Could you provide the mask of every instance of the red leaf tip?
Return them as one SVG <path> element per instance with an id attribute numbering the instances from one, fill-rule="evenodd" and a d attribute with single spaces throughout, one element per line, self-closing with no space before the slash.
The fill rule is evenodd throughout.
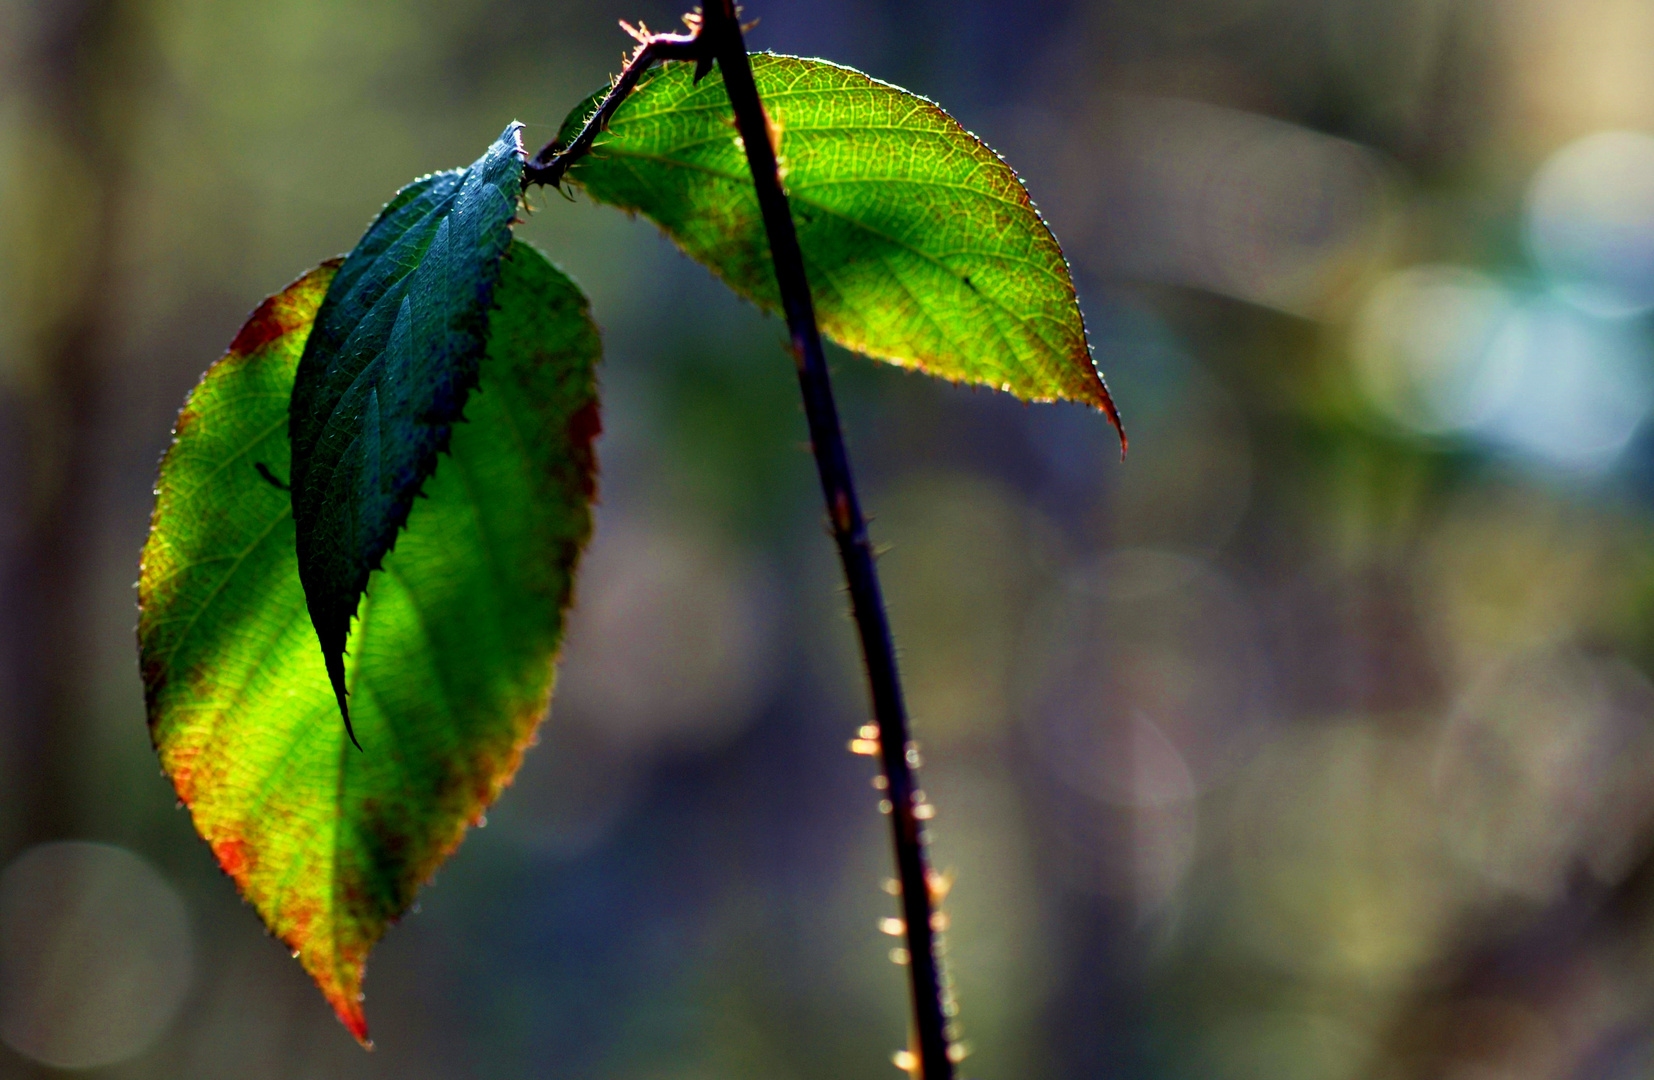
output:
<path id="1" fill-rule="evenodd" d="M 372 1051 L 375 1047 L 369 1035 L 365 1014 L 362 1008 L 359 995 L 351 999 L 329 995 L 337 1016 L 341 1022 L 365 1050 Z"/>

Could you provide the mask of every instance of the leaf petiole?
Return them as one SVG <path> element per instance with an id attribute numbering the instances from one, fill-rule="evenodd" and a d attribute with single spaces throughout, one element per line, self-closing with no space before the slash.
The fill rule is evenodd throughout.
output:
<path id="1" fill-rule="evenodd" d="M 693 60 L 697 62 L 697 81 L 709 70 L 712 54 L 703 36 L 704 26 L 693 16 L 688 16 L 685 21 L 694 28 L 690 34 L 648 34 L 621 23 L 639 42 L 621 75 L 614 82 L 610 90 L 576 137 L 565 149 L 555 139 L 541 149 L 525 166 L 523 176 L 524 190 L 531 184 L 558 185 L 569 166 L 589 151 L 597 136 L 605 130 L 614 113 L 630 94 L 643 74 L 657 61 L 678 60 Z"/>

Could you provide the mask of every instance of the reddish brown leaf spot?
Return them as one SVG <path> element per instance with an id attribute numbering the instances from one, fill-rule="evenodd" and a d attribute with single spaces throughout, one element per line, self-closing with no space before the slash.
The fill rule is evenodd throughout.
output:
<path id="1" fill-rule="evenodd" d="M 297 949 L 311 934 L 313 924 L 321 914 L 320 905 L 313 901 L 305 899 L 291 899 L 282 907 L 280 918 L 290 927 L 283 939 L 292 948 Z"/>
<path id="2" fill-rule="evenodd" d="M 215 842 L 212 846 L 215 856 L 223 870 L 234 879 L 241 881 L 252 869 L 255 857 L 252 848 L 240 837 Z"/>
<path id="3" fill-rule="evenodd" d="M 166 761 L 166 765 L 173 781 L 176 794 L 181 802 L 186 806 L 193 805 L 195 793 L 195 761 L 199 754 L 197 750 L 191 748 L 187 750 L 173 752 Z"/>
<path id="4" fill-rule="evenodd" d="M 233 355 L 246 356 L 296 330 L 308 328 L 314 314 L 314 306 L 307 304 L 295 304 L 285 292 L 270 296 L 257 308 L 241 329 L 230 346 L 229 353 Z M 343 260 L 331 259 L 320 265 L 325 268 L 336 268 Z"/>
<path id="5" fill-rule="evenodd" d="M 582 480 L 583 494 L 589 500 L 596 494 L 596 467 L 593 445 L 602 428 L 600 409 L 597 401 L 593 399 L 572 414 L 568 426 L 568 435 L 573 457 Z"/>
<path id="6" fill-rule="evenodd" d="M 234 339 L 230 347 L 231 354 L 246 356 L 255 352 L 284 336 L 308 324 L 310 320 L 284 302 L 284 298 L 278 295 L 267 299 L 257 308 Z M 186 418 L 180 417 L 181 424 Z"/>
<path id="7" fill-rule="evenodd" d="M 336 1005 L 336 1013 L 341 1021 L 365 1049 L 372 1050 L 374 1045 L 369 1035 L 364 1013 L 360 1006 L 354 1004 L 347 1007 L 340 1007 Z"/>

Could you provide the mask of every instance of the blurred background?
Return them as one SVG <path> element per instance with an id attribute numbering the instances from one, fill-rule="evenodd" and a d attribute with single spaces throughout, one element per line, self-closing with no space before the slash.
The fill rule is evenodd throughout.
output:
<path id="1" fill-rule="evenodd" d="M 1100 416 L 946 385 L 835 353 L 842 407 L 874 526 L 936 818 L 933 856 L 956 875 L 947 943 L 974 1077 L 1259 1080 L 1649 1076 L 1654 1063 L 1654 2 L 1616 0 L 750 0 L 752 46 L 833 58 L 937 99 L 1018 167 L 1071 258 L 1096 349 L 1132 435 L 1126 464 Z M 158 457 L 182 397 L 260 299 L 353 240 L 388 195 L 418 173 L 467 163 L 514 117 L 536 145 L 622 61 L 621 17 L 670 26 L 679 12 L 661 0 L 0 0 L 0 1079 L 91 1069 L 111 1078 L 887 1078 L 906 1031 L 902 972 L 889 962 L 886 834 L 867 760 L 846 752 L 866 701 L 779 323 L 737 301 L 642 222 L 546 191 L 523 230 L 588 289 L 606 338 L 602 501 L 551 717 L 516 783 L 373 958 L 366 989 L 378 1052 L 362 1054 L 195 838 L 148 746 L 133 639 L 136 566 Z"/>

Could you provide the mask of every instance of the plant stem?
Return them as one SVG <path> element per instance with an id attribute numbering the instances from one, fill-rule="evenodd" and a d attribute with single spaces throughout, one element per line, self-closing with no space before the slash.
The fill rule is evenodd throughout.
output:
<path id="1" fill-rule="evenodd" d="M 550 143 L 526 166 L 524 183 L 558 183 L 569 166 L 589 149 L 648 66 L 656 60 L 696 60 L 698 79 L 715 59 L 721 71 L 757 193 L 795 359 L 813 449 L 831 524 L 846 578 L 870 686 L 885 791 L 891 819 L 910 980 L 917 1059 L 909 1069 L 924 1080 L 953 1080 L 953 1062 L 937 952 L 932 877 L 927 865 L 921 814 L 929 809 L 916 782 L 917 749 L 911 738 L 892 641 L 865 521 L 857 498 L 795 227 L 781 179 L 769 124 L 756 86 L 733 0 L 707 0 L 699 19 L 689 18 L 694 34 L 640 36 L 641 44 L 603 102 L 568 147 Z"/>
<path id="2" fill-rule="evenodd" d="M 939 969 L 936 957 L 930 877 L 926 863 L 922 823 L 916 812 L 921 804 L 914 771 L 918 756 L 910 739 L 903 695 L 871 545 L 854 485 L 789 202 L 782 185 L 767 119 L 756 86 L 732 0 L 711 0 L 703 10 L 703 35 L 710 37 L 755 184 L 797 366 L 806 415 L 825 500 L 847 582 L 870 685 L 892 825 L 905 928 L 919 1062 L 924 1080 L 948 1080 L 952 1075 Z"/>
<path id="3" fill-rule="evenodd" d="M 557 185 L 570 165 L 589 151 L 595 138 L 606 128 L 615 111 L 630 93 L 644 72 L 657 60 L 701 60 L 706 54 L 705 46 L 697 33 L 692 35 L 656 34 L 643 39 L 597 109 L 588 119 L 577 137 L 565 148 L 554 140 L 539 151 L 525 166 L 523 183 L 525 190 L 529 184 Z"/>

